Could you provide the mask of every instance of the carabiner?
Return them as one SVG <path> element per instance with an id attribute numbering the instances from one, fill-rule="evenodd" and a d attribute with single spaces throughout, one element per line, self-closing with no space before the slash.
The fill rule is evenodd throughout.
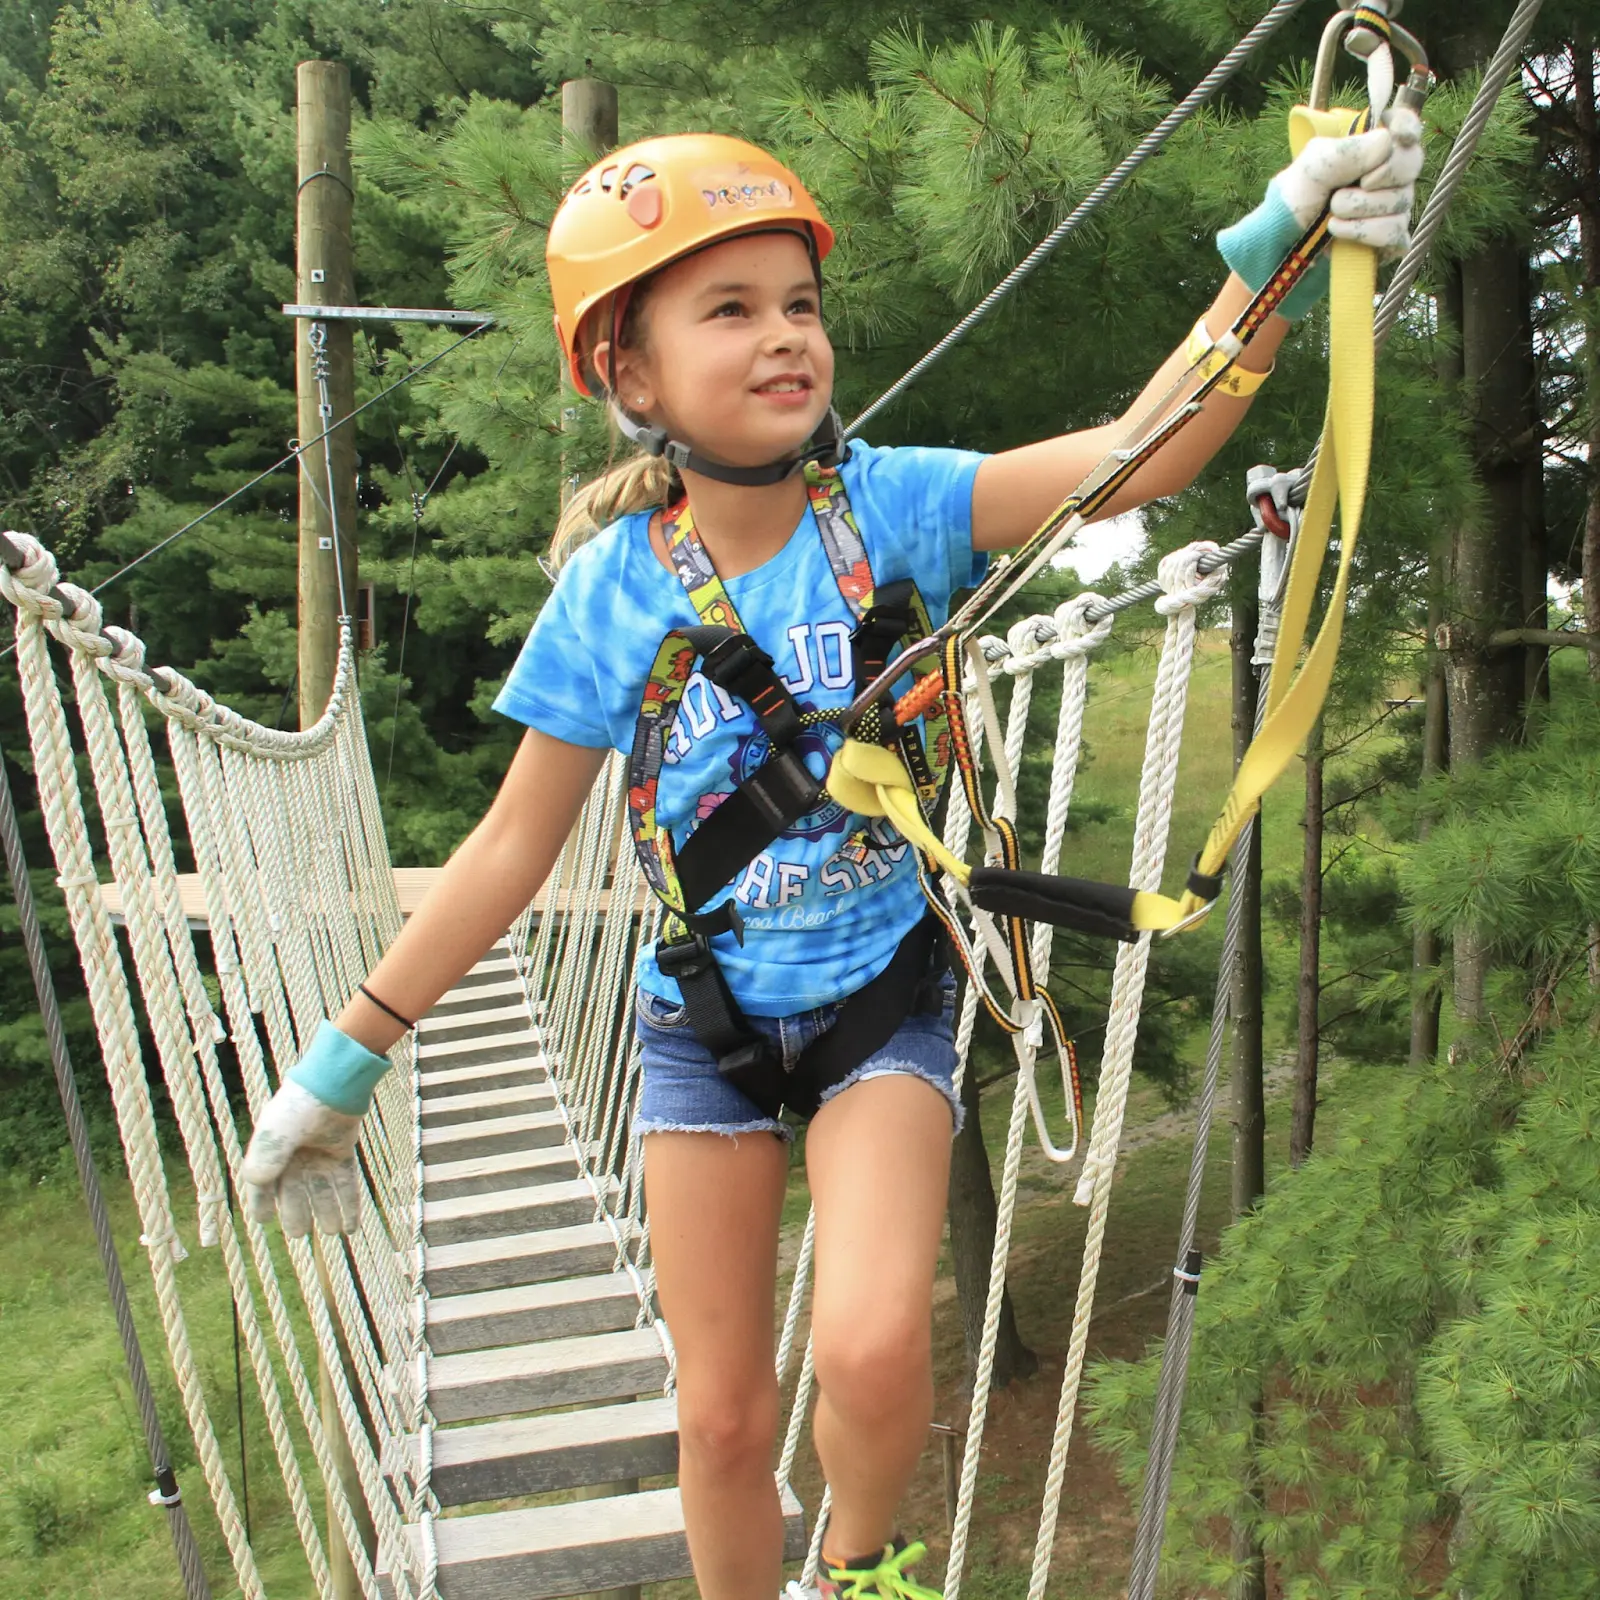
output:
<path id="1" fill-rule="evenodd" d="M 1398 49 L 1406 60 L 1409 71 L 1405 85 L 1395 94 L 1395 104 L 1420 112 L 1433 79 L 1424 49 L 1415 36 L 1392 20 L 1382 0 L 1359 0 L 1353 5 L 1339 9 L 1325 27 L 1319 44 L 1309 105 L 1312 110 L 1328 110 L 1340 42 L 1354 57 L 1364 60 L 1385 44 Z M 1393 11 L 1399 11 L 1399 0 L 1394 0 Z"/>
<path id="2" fill-rule="evenodd" d="M 867 711 L 890 690 L 892 686 L 915 663 L 940 651 L 950 631 L 947 624 L 906 649 L 894 658 L 850 704 L 841 716 L 839 725 L 841 734 L 848 738 Z"/>

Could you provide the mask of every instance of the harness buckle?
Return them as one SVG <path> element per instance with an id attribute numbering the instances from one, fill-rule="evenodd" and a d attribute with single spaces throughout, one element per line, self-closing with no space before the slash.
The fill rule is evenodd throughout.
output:
<path id="1" fill-rule="evenodd" d="M 680 982 L 686 978 L 692 980 L 703 975 L 716 965 L 708 938 L 697 932 L 687 940 L 670 943 L 663 940 L 657 944 L 656 961 L 658 968 L 664 975 Z"/>
<path id="2" fill-rule="evenodd" d="M 800 755 L 794 749 L 774 749 L 766 761 L 741 788 L 770 825 L 780 832 L 814 808 L 825 792 L 825 785 L 813 775 Z"/>
<path id="3" fill-rule="evenodd" d="M 750 1042 L 739 1046 L 719 1057 L 717 1063 L 718 1072 L 726 1074 L 764 1065 L 771 1061 L 770 1048 L 760 1036 L 753 1036 Z"/>

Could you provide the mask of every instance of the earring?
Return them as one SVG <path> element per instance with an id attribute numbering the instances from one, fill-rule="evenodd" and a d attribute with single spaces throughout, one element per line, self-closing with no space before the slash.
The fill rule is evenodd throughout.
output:
<path id="1" fill-rule="evenodd" d="M 645 404 L 645 396 L 638 396 L 636 399 L 636 404 L 641 406 Z"/>

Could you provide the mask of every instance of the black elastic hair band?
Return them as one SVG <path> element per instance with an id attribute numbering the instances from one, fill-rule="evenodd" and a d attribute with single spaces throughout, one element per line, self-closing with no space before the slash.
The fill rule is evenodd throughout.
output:
<path id="1" fill-rule="evenodd" d="M 415 1028 L 416 1023 L 404 1016 L 377 996 L 363 983 L 357 986 L 358 992 L 379 1009 L 408 1030 Z"/>

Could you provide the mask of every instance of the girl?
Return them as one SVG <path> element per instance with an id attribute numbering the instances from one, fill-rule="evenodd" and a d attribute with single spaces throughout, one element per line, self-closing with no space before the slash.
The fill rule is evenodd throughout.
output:
<path id="1" fill-rule="evenodd" d="M 548 253 L 558 337 L 579 390 L 603 396 L 624 429 L 649 450 L 573 497 L 552 544 L 561 575 L 496 704 L 528 728 L 496 802 L 336 1024 L 324 1024 L 263 1115 L 246 1158 L 251 1208 L 295 1233 L 348 1229 L 356 1219 L 355 1136 L 392 1042 L 483 956 L 544 881 L 609 748 L 632 753 L 630 809 L 647 876 L 680 910 L 636 974 L 644 1081 L 639 1116 L 660 1301 L 676 1347 L 681 1493 L 696 1577 L 704 1600 L 770 1600 L 780 1585 L 781 1519 L 771 1466 L 779 1403 L 773 1368 L 775 1256 L 791 1134 L 777 1103 L 814 1112 L 804 1152 L 817 1221 L 813 1337 L 818 1384 L 814 1442 L 832 1490 L 823 1592 L 923 1600 L 895 1516 L 932 1416 L 931 1299 L 956 1122 L 950 974 L 932 967 L 911 851 L 890 832 L 847 815 L 821 788 L 838 714 L 894 643 L 871 635 L 915 587 L 935 626 L 996 550 L 1021 543 L 1127 432 L 1127 419 L 997 454 L 839 444 L 830 411 L 835 359 L 822 322 L 821 271 L 833 234 L 794 175 L 764 151 L 730 138 L 685 134 L 618 150 L 577 182 L 551 224 Z M 1421 129 L 1410 116 L 1364 136 L 1313 140 L 1253 213 L 1218 241 L 1233 272 L 1202 320 L 1210 335 L 1224 330 L 1331 196 L 1335 232 L 1390 251 L 1404 244 Z M 1130 484 L 1106 515 L 1182 489 L 1234 430 L 1289 324 L 1277 318 L 1243 355 L 1240 374 Z M 1175 351 L 1128 413 L 1139 416 L 1191 363 Z M 1312 277 L 1285 305 L 1295 315 L 1321 290 Z"/>

